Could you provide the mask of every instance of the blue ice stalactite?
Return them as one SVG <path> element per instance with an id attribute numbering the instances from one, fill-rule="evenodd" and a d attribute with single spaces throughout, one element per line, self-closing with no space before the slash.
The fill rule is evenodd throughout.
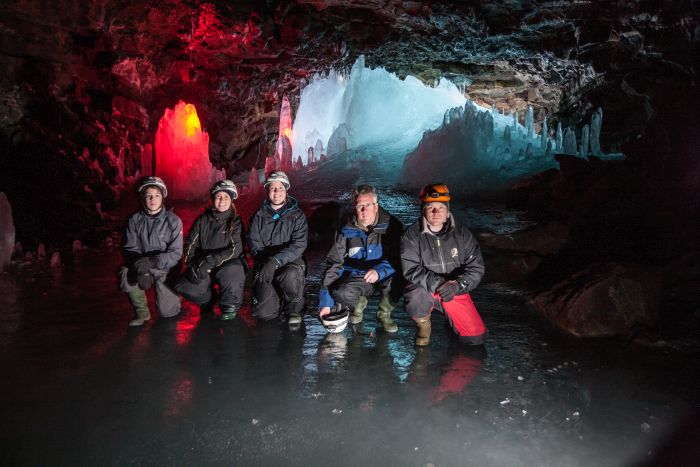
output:
<path id="1" fill-rule="evenodd" d="M 547 159 L 551 158 L 552 154 L 552 140 L 550 139 L 548 139 L 545 151 L 545 158 Z"/>
<path id="2" fill-rule="evenodd" d="M 534 112 L 532 106 L 528 105 L 525 118 L 526 137 L 528 140 L 534 138 Z"/>
<path id="3" fill-rule="evenodd" d="M 587 124 L 583 127 L 582 131 L 581 144 L 581 152 L 580 156 L 584 158 L 588 158 L 589 140 L 589 125 Z"/>
<path id="4" fill-rule="evenodd" d="M 590 138 L 590 153 L 596 156 L 601 156 L 600 141 L 600 133 L 602 124 L 602 120 L 603 116 L 602 108 L 598 107 L 591 117 Z"/>
<path id="5" fill-rule="evenodd" d="M 542 130 L 540 136 L 540 148 L 541 150 L 545 150 L 547 146 L 548 136 L 548 130 L 547 117 L 545 116 L 543 120 L 542 126 Z"/>
<path id="6" fill-rule="evenodd" d="M 554 150 L 558 152 L 562 151 L 563 145 L 563 134 L 562 129 L 561 122 L 558 122 L 557 124 L 555 144 Z"/>
<path id="7" fill-rule="evenodd" d="M 511 127 L 507 124 L 504 129 L 504 136 L 503 134 L 504 143 L 505 147 L 510 148 L 511 146 Z"/>
<path id="8" fill-rule="evenodd" d="M 567 127 L 564 133 L 563 142 L 563 153 L 571 155 L 577 155 L 577 146 L 575 132 L 572 127 Z"/>
<path id="9" fill-rule="evenodd" d="M 513 110 L 511 114 L 512 116 L 512 132 L 515 134 L 513 135 L 517 135 L 518 125 L 518 118 L 517 111 Z"/>

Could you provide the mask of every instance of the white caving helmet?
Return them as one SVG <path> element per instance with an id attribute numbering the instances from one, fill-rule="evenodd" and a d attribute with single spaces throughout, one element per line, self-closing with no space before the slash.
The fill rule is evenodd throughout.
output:
<path id="1" fill-rule="evenodd" d="M 330 333 L 341 333 L 347 326 L 349 318 L 349 311 L 338 304 L 337 303 L 330 313 L 320 318 L 321 321 L 325 329 Z"/>
<path id="2" fill-rule="evenodd" d="M 211 191 L 212 198 L 217 192 L 222 191 L 226 192 L 231 198 L 231 200 L 237 199 L 238 195 L 237 188 L 234 182 L 230 180 L 222 180 L 217 182 L 212 186 Z"/>
<path id="3" fill-rule="evenodd" d="M 265 182 L 264 185 L 266 187 L 271 183 L 275 181 L 281 182 L 285 187 L 288 191 L 290 187 L 290 182 L 288 177 L 285 171 L 277 170 L 270 173 Z"/>
<path id="4" fill-rule="evenodd" d="M 153 176 L 149 176 L 142 179 L 138 188 L 139 195 L 142 195 L 146 189 L 150 187 L 154 187 L 158 188 L 162 192 L 163 198 L 167 197 L 168 193 L 166 185 L 160 177 Z"/>

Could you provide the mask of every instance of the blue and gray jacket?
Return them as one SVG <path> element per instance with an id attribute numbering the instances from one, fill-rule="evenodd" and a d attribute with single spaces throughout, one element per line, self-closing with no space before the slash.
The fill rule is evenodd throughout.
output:
<path id="1" fill-rule="evenodd" d="M 332 284 L 344 275 L 364 276 L 368 270 L 373 269 L 379 274 L 379 281 L 389 278 L 400 268 L 400 239 L 403 232 L 403 226 L 399 220 L 379 207 L 376 225 L 365 230 L 354 215 L 348 220 L 336 234 L 334 243 L 326 257 L 327 266 L 319 296 L 319 309 L 327 306 L 331 307 L 336 303 L 328 291 Z"/>

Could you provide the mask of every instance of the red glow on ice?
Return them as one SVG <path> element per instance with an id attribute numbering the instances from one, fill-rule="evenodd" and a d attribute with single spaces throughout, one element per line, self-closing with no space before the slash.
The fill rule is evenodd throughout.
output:
<path id="1" fill-rule="evenodd" d="M 213 179 L 212 168 L 208 153 L 209 135 L 202 130 L 201 123 L 194 105 L 179 101 L 174 110 L 166 109 L 160 121 L 156 135 L 156 174 L 163 178 L 169 189 L 169 195 L 176 199 L 183 199 L 192 200 L 206 197 Z"/>

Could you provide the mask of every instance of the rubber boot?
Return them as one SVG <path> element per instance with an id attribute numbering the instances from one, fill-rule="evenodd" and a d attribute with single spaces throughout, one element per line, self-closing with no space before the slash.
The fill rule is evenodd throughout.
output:
<path id="1" fill-rule="evenodd" d="M 227 321 L 235 319 L 237 315 L 238 307 L 234 306 L 225 306 L 221 307 L 221 315 L 220 319 L 223 321 Z"/>
<path id="2" fill-rule="evenodd" d="M 359 324 L 363 321 L 363 314 L 364 310 L 367 305 L 368 301 L 366 297 L 362 295 L 359 296 L 357 305 L 354 308 L 350 317 L 350 323 L 354 325 Z"/>
<path id="3" fill-rule="evenodd" d="M 142 289 L 137 289 L 127 293 L 135 311 L 135 317 L 129 322 L 128 326 L 141 326 L 150 319 L 150 312 L 148 307 L 146 293 Z"/>
<path id="4" fill-rule="evenodd" d="M 382 324 L 384 331 L 388 333 L 395 333 L 398 331 L 398 327 L 396 323 L 391 319 L 391 312 L 395 307 L 396 303 L 392 303 L 389 297 L 383 296 L 380 301 L 378 305 L 377 318 Z"/>
<path id="5" fill-rule="evenodd" d="M 288 321 L 288 325 L 291 327 L 298 326 L 302 323 L 302 318 L 300 314 L 295 312 L 293 312 L 289 314 Z"/>
<path id="6" fill-rule="evenodd" d="M 427 346 L 429 343 L 431 331 L 431 316 L 429 315 L 424 317 L 418 318 L 414 318 L 417 326 L 417 330 L 415 342 L 415 346 Z"/>

